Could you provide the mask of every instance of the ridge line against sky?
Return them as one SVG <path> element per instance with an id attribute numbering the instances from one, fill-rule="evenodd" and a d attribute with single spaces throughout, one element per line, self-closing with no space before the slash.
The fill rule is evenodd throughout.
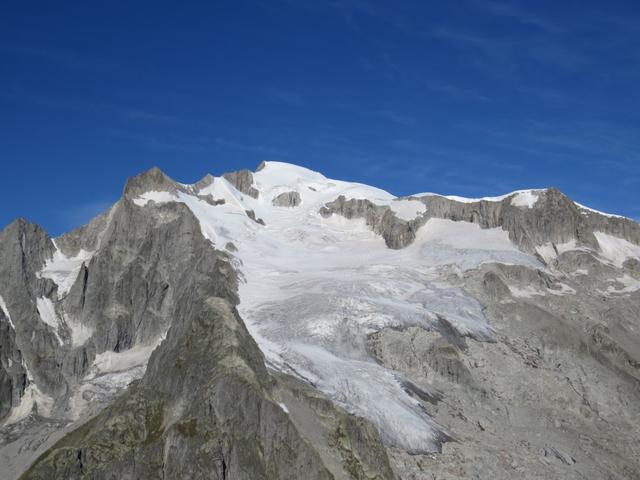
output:
<path id="1" fill-rule="evenodd" d="M 0 207 L 0 227 L 20 216 L 39 223 L 55 235 L 83 223 L 118 199 L 126 178 L 157 165 L 178 181 L 194 182 L 205 174 L 255 167 L 264 158 L 304 165 L 329 177 L 367 183 L 399 195 L 428 191 L 472 197 L 493 196 L 520 189 L 556 186 L 576 201 L 600 210 L 640 219 L 640 31 L 640 6 L 634 2 L 530 2 L 498 1 L 408 2 L 336 1 L 326 3 L 288 0 L 271 2 L 192 2 L 177 9 L 174 4 L 158 2 L 129 5 L 91 5 L 75 1 L 53 6 L 45 2 L 13 3 L 4 7 L 0 22 L 0 153 L 5 200 Z"/>

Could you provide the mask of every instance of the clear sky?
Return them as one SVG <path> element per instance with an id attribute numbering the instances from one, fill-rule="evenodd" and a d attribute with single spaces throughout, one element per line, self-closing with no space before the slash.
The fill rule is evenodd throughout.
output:
<path id="1" fill-rule="evenodd" d="M 254 167 L 265 158 L 301 164 L 331 177 L 374 184 L 397 195 L 426 191 L 467 196 L 495 195 L 521 188 L 555 186 L 582 204 L 640 219 L 640 1 L 458 1 L 233 1 L 225 2 L 65 2 L 6 1 L 0 11 L 0 226 L 20 216 L 39 223 L 55 235 L 83 223 L 119 198 L 126 178 L 156 164 L 176 180 L 192 183 L 206 174 Z"/>

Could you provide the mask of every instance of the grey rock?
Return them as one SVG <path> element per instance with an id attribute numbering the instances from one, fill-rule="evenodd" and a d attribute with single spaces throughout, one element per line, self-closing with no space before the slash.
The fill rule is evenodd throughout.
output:
<path id="1" fill-rule="evenodd" d="M 8 319 L 4 318 L 1 324 L 5 330 L 2 343 L 4 356 L 7 363 L 3 363 L 3 376 L 7 382 L 10 377 L 11 393 L 3 392 L 4 399 L 11 397 L 13 407 L 26 388 L 23 375 L 26 371 L 24 365 L 29 365 L 34 380 L 48 390 L 60 394 L 68 388 L 58 368 L 63 355 L 58 349 L 58 341 L 52 328 L 42 322 L 36 304 L 37 297 L 50 295 L 55 286 L 51 280 L 38 278 L 37 273 L 53 253 L 55 247 L 46 233 L 38 226 L 19 219 L 7 226 L 0 234 L 0 295 L 5 301 L 15 329 L 8 326 Z M 12 361 L 20 359 L 19 365 L 6 369 L 10 357 Z M 1 410 L 6 415 L 6 403 Z"/>
<path id="2" fill-rule="evenodd" d="M 0 427 L 0 464 L 3 478 L 69 479 L 198 478 L 423 479 L 484 478 L 507 479 L 591 478 L 640 479 L 640 389 L 640 292 L 625 288 L 629 279 L 640 279 L 640 261 L 630 258 L 619 268 L 602 261 L 594 232 L 604 232 L 640 245 L 640 228 L 634 221 L 583 210 L 556 189 L 541 190 L 532 208 L 513 206 L 509 197 L 497 202 L 461 202 L 437 196 L 422 196 L 427 212 L 409 221 L 398 218 L 390 207 L 367 200 L 340 197 L 324 206 L 319 213 L 361 219 L 394 250 L 408 246 L 431 217 L 473 222 L 484 228 L 502 228 L 522 251 L 534 254 L 538 246 L 575 241 L 580 249 L 557 254 L 545 267 L 484 263 L 468 272 L 442 266 L 442 279 L 478 300 L 494 333 L 491 337 L 462 336 L 442 314 L 429 328 L 382 329 L 368 334 L 367 349 L 380 364 L 394 371 L 405 390 L 444 431 L 439 454 L 408 452 L 384 445 L 373 425 L 335 405 L 307 381 L 267 369 L 262 355 L 235 308 L 239 300 L 236 248 L 230 241 L 221 252 L 206 240 L 192 211 L 180 202 L 137 204 L 132 201 L 146 191 L 184 192 L 216 206 L 220 200 L 199 193 L 216 179 L 208 175 L 192 186 L 177 183 L 156 168 L 128 180 L 122 197 L 112 208 L 82 227 L 53 240 L 40 227 L 19 219 L 0 232 L 0 290 L 15 328 L 0 311 L 0 421 L 18 404 L 32 382 L 53 401 L 52 411 L 43 419 L 37 405 L 30 416 L 17 424 Z M 102 390 L 86 378 L 96 356 L 151 345 L 163 338 L 146 365 L 127 372 L 139 379 L 127 386 Z M 93 255 L 81 265 L 69 293 L 63 295 L 56 284 L 38 274 L 57 248 L 69 257 L 88 250 Z M 251 172 L 242 171 L 224 175 L 243 194 L 258 198 Z M 36 298 L 50 298 L 62 323 L 56 331 L 41 320 Z M 273 199 L 274 206 L 298 206 L 300 195 L 291 190 Z M 80 388 L 88 406 L 80 418 L 70 418 Z M 74 324 L 92 332 L 79 345 L 72 342 Z M 265 224 L 250 210 L 245 213 L 256 222 Z"/>
<path id="3" fill-rule="evenodd" d="M 255 222 L 259 224 L 264 226 L 265 224 L 264 220 L 256 217 L 254 210 L 246 210 L 245 212 L 248 217 Z"/>
<path id="4" fill-rule="evenodd" d="M 549 458 L 556 459 L 565 465 L 572 465 L 576 463 L 575 459 L 568 454 L 554 447 L 546 447 L 542 449 L 542 453 L 545 458 Z"/>
<path id="5" fill-rule="evenodd" d="M 223 177 L 228 181 L 239 191 L 254 198 L 258 198 L 259 194 L 258 190 L 253 186 L 253 175 L 251 171 L 247 170 L 239 170 L 241 171 L 232 172 L 223 174 Z"/>
<path id="6" fill-rule="evenodd" d="M 417 229 L 424 224 L 427 219 L 423 217 L 408 221 L 398 218 L 389 206 L 379 206 L 366 199 L 352 199 L 348 200 L 343 195 L 339 198 L 323 206 L 319 211 L 322 216 L 327 217 L 333 214 L 338 214 L 347 218 L 363 218 L 371 229 L 382 236 L 389 248 L 398 249 L 403 248 L 412 243 L 415 238 Z"/>
<path id="7" fill-rule="evenodd" d="M 349 218 L 364 218 L 372 230 L 383 236 L 389 248 L 403 248 L 413 242 L 418 229 L 424 225 L 429 218 L 439 218 L 476 223 L 483 228 L 501 228 L 508 232 L 510 239 L 526 252 L 536 254 L 536 247 L 550 243 L 554 245 L 575 240 L 579 245 L 595 249 L 600 249 L 593 232 L 599 231 L 620 237 L 636 244 L 640 244 L 640 227 L 637 223 L 625 218 L 608 216 L 580 208 L 570 199 L 555 188 L 538 191 L 538 199 L 530 209 L 512 205 L 513 194 L 500 201 L 481 200 L 474 202 L 463 202 L 436 195 L 428 195 L 416 198 L 426 205 L 427 212 L 413 220 L 407 221 L 398 219 L 389 207 L 376 205 L 367 199 L 347 199 L 342 196 L 324 206 L 319 212 L 326 217 L 334 213 Z"/>
<path id="8" fill-rule="evenodd" d="M 458 282 L 486 306 L 485 313 L 496 331 L 496 343 L 489 343 L 466 339 L 466 349 L 457 348 L 439 331 L 427 331 L 414 327 L 404 330 L 384 329 L 370 336 L 371 350 L 379 361 L 402 374 L 415 384 L 435 387 L 443 396 L 442 403 L 423 402 L 424 407 L 438 423 L 454 433 L 455 442 L 444 443 L 441 455 L 429 457 L 391 450 L 392 466 L 404 478 L 488 478 L 509 479 L 514 477 L 532 479 L 565 478 L 636 478 L 640 472 L 637 454 L 640 450 L 636 419 L 640 412 L 637 354 L 640 341 L 632 325 L 637 323 L 638 294 L 604 298 L 594 293 L 602 289 L 602 282 L 614 269 L 599 262 L 588 252 L 559 256 L 558 266 L 567 270 L 546 272 L 516 265 L 486 264 L 457 278 Z M 560 295 L 544 293 L 558 282 L 566 282 L 576 293 Z M 597 275 L 570 275 L 577 266 L 591 268 L 592 263 L 604 266 Z M 541 293 L 520 297 L 510 291 L 527 287 Z"/>
<path id="9" fill-rule="evenodd" d="M 210 195 L 198 195 L 198 198 L 208 203 L 213 206 L 225 205 L 226 201 L 225 199 L 215 199 L 212 195 L 208 194 Z"/>
<path id="10" fill-rule="evenodd" d="M 125 186 L 124 193 L 124 197 L 128 199 L 132 199 L 148 191 L 161 191 L 174 192 L 180 189 L 178 184 L 158 168 L 154 167 L 128 180 Z"/>
<path id="11" fill-rule="evenodd" d="M 27 373 L 24 367 L 21 351 L 17 345 L 15 339 L 15 333 L 14 328 L 10 325 L 9 320 L 0 308 L 0 418 L 4 418 L 9 412 L 11 408 L 17 406 L 28 384 Z"/>
<path id="12" fill-rule="evenodd" d="M 301 202 L 301 198 L 299 193 L 295 191 L 290 191 L 288 192 L 284 192 L 280 194 L 273 198 L 272 203 L 274 206 L 287 207 L 294 207 L 298 206 Z"/>
<path id="13" fill-rule="evenodd" d="M 200 180 L 194 184 L 194 188 L 196 193 L 198 193 L 203 189 L 209 186 L 214 183 L 215 179 L 214 175 L 208 174 L 207 174 Z"/>
<path id="14" fill-rule="evenodd" d="M 0 271 L 5 273 L 0 290 L 17 325 L 15 333 L 0 313 L 0 380 L 3 416 L 20 401 L 28 382 L 23 364 L 28 366 L 40 391 L 54 399 L 53 417 L 61 418 L 59 422 L 33 414 L 21 423 L 0 429 L 0 455 L 13 479 L 42 452 L 46 451 L 23 478 L 170 478 L 299 478 L 303 474 L 312 478 L 394 478 L 377 431 L 366 421 L 354 417 L 327 401 L 321 412 L 310 407 L 321 401 L 319 395 L 299 394 L 298 406 L 321 418 L 304 420 L 324 425 L 322 446 L 315 444 L 317 431 L 302 431 L 276 401 L 278 395 L 294 398 L 286 376 L 280 375 L 277 380 L 265 369 L 264 359 L 234 308 L 237 301 L 237 276 L 228 254 L 214 249 L 201 233 L 200 225 L 187 206 L 179 202 L 136 204 L 132 201 L 147 190 L 186 191 L 190 187 L 179 184 L 155 169 L 128 181 L 123 197 L 107 212 L 85 226 L 56 239 L 56 245 L 70 257 L 85 248 L 94 254 L 82 265 L 69 292 L 63 296 L 53 282 L 37 275 L 56 248 L 44 230 L 20 220 L 0 233 Z M 73 423 L 66 420 L 74 391 L 87 385 L 86 374 L 97 355 L 147 345 L 166 335 L 166 340 L 154 351 L 142 380 L 133 383 L 125 390 L 89 390 L 92 407 Z M 81 345 L 71 343 L 71 327 L 63 322 L 57 333 L 65 342 L 60 346 L 53 330 L 40 319 L 34 302 L 39 295 L 51 299 L 59 317 L 92 331 Z M 31 439 L 40 436 L 47 440 L 36 444 Z"/>
<path id="15" fill-rule="evenodd" d="M 322 479 L 334 478 L 310 443 L 301 437 L 288 415 L 271 398 L 272 384 L 258 349 L 229 300 L 217 297 L 193 297 L 186 317 L 173 325 L 166 339 L 151 357 L 146 376 L 96 418 L 63 439 L 38 460 L 21 478 L 27 479 L 50 478 L 186 478 L 247 479 L 266 478 L 295 479 L 299 478 Z M 352 453 L 343 469 L 349 467 L 355 472 L 362 471 L 366 463 L 359 458 L 370 453 L 371 443 L 377 444 L 378 454 L 385 454 L 374 434 L 368 443 L 362 436 L 360 425 L 350 425 L 356 431 L 343 434 L 363 443 L 344 447 Z M 365 478 L 392 478 L 387 466 L 387 475 Z"/>

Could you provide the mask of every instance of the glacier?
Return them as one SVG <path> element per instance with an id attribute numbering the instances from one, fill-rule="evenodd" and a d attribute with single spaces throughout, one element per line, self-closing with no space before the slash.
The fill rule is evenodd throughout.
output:
<path id="1" fill-rule="evenodd" d="M 493 332 L 483 315 L 481 306 L 474 298 L 443 280 L 447 273 L 459 273 L 487 262 L 520 264 L 541 268 L 541 263 L 532 256 L 521 252 L 501 229 L 482 229 L 475 224 L 431 218 L 419 231 L 415 243 L 402 250 L 393 250 L 360 219 L 347 219 L 339 216 L 323 217 L 319 214 L 320 207 L 343 194 L 346 198 L 367 199 L 377 205 L 390 207 L 400 219 L 409 220 L 425 213 L 425 205 L 414 198 L 398 198 L 382 190 L 361 184 L 329 179 L 305 168 L 278 162 L 265 162 L 264 167 L 254 174 L 254 187 L 259 193 L 258 198 L 243 194 L 222 177 L 215 177 L 210 185 L 192 193 L 147 191 L 133 201 L 142 208 L 149 203 L 181 202 L 187 205 L 199 220 L 203 234 L 220 250 L 232 242 L 236 265 L 242 276 L 238 309 L 250 332 L 263 352 L 269 367 L 293 374 L 312 384 L 350 412 L 367 418 L 374 423 L 387 443 L 414 452 L 435 452 L 448 433 L 425 413 L 399 373 L 384 368 L 372 359 L 366 348 L 367 335 L 384 328 L 404 328 L 415 325 L 433 329 L 441 328 L 442 318 L 460 335 L 491 341 Z M 290 190 L 300 194 L 301 204 L 295 207 L 273 206 L 272 199 Z M 523 207 L 535 202 L 536 193 L 524 193 L 516 199 Z M 266 224 L 260 225 L 246 215 L 251 211 Z M 213 197 L 215 205 L 202 199 L 203 194 Z M 437 395 L 424 385 L 425 395 Z"/>

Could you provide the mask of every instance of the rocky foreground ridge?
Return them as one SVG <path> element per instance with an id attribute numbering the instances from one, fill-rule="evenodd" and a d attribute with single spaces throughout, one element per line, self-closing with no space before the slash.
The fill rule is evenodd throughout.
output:
<path id="1" fill-rule="evenodd" d="M 218 479 L 293 478 L 594 478 L 631 479 L 640 477 L 640 225 L 629 219 L 596 212 L 577 204 L 555 189 L 518 191 L 501 197 L 473 199 L 426 194 L 397 198 L 373 187 L 332 180 L 299 167 L 267 161 L 256 170 L 206 177 L 192 185 L 180 184 L 155 168 L 129 180 L 118 203 L 87 225 L 54 239 L 38 226 L 18 219 L 0 232 L 0 465 L 3 478 L 213 478 Z"/>

